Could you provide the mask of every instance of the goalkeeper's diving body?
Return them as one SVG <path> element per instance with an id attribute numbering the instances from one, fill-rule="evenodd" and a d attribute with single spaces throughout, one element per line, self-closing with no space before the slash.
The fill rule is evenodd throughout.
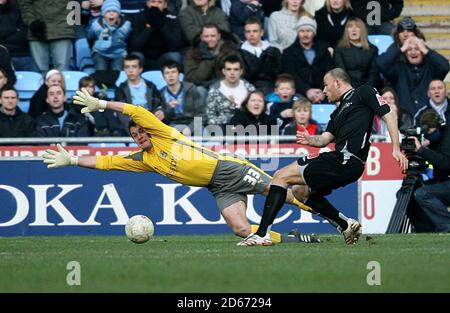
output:
<path id="1" fill-rule="evenodd" d="M 272 177 L 248 161 L 229 156 L 219 154 L 203 147 L 188 139 L 177 130 L 161 122 L 154 114 L 142 107 L 124 103 L 101 100 L 91 96 L 84 90 L 74 95 L 74 103 L 85 107 L 80 112 L 85 113 L 108 109 L 128 115 L 131 119 L 129 125 L 129 130 L 133 139 L 140 149 L 127 156 L 114 155 L 102 156 L 75 156 L 65 150 L 61 145 L 57 145 L 58 151 L 48 149 L 43 156 L 44 163 L 48 164 L 48 168 L 56 168 L 70 165 L 103 170 L 117 170 L 137 172 L 155 172 L 179 183 L 192 186 L 206 187 L 214 196 L 222 215 L 234 234 L 244 238 L 256 230 L 257 225 L 250 225 L 246 216 L 247 194 L 258 194 L 267 195 Z M 284 242 L 321 242 L 318 238 L 308 235 L 301 235 L 298 231 L 294 231 L 289 235 L 282 235 L 276 232 L 271 232 L 271 239 L 273 243 Z M 311 209 L 300 202 L 288 191 L 285 201 L 307 211 Z"/>

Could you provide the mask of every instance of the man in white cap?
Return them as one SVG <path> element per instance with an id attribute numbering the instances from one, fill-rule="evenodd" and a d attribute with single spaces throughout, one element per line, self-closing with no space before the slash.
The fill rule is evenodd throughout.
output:
<path id="1" fill-rule="evenodd" d="M 283 51 L 282 60 L 283 71 L 290 74 L 294 77 L 296 90 L 307 97 L 313 103 L 321 103 L 325 101 L 325 97 L 322 91 L 323 87 L 323 78 L 325 74 L 334 67 L 332 57 L 326 45 L 315 38 L 317 31 L 317 24 L 315 20 L 307 16 L 302 16 L 297 23 L 298 39 L 289 47 Z"/>

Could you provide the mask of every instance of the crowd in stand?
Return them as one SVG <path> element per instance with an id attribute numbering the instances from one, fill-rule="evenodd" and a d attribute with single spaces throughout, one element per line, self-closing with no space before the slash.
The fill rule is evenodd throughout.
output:
<path id="1" fill-rule="evenodd" d="M 107 94 L 102 86 L 113 85 L 121 70 L 127 77 L 115 90 L 113 100 L 140 105 L 153 112 L 159 119 L 188 136 L 194 133 L 194 117 L 202 117 L 202 126 L 211 125 L 226 127 L 266 126 L 269 134 L 292 135 L 303 126 L 312 134 L 320 134 L 322 127 L 312 117 L 313 105 L 328 103 L 323 87 L 323 75 L 335 67 L 344 68 L 351 78 L 353 87 L 369 85 L 377 89 L 397 115 L 400 129 L 414 126 L 425 108 L 434 108 L 442 117 L 448 108 L 447 88 L 443 81 L 450 69 L 448 60 L 427 46 L 425 37 L 411 17 L 400 17 L 404 0 L 379 0 L 381 11 L 380 24 L 367 23 L 371 13 L 367 8 L 368 0 L 327 0 L 323 1 L 301 0 L 143 0 L 139 11 L 130 13 L 123 9 L 131 1 L 103 0 L 81 0 L 81 26 L 68 23 L 67 1 L 33 0 L 0 0 L 0 137 L 54 137 L 127 136 L 128 116 L 108 112 L 82 115 L 68 97 L 63 71 L 76 70 L 74 42 L 82 37 L 88 40 L 95 71 L 80 80 L 79 87 L 100 98 L 107 99 Z M 28 113 L 19 108 L 20 93 L 15 87 L 17 71 L 34 71 L 43 74 L 43 83 L 31 99 Z M 392 35 L 393 44 L 383 53 L 368 41 L 369 35 Z M 143 78 L 142 72 L 160 70 L 167 85 L 160 89 L 152 82 Z M 386 127 L 381 120 L 375 118 L 373 134 L 386 135 Z"/>

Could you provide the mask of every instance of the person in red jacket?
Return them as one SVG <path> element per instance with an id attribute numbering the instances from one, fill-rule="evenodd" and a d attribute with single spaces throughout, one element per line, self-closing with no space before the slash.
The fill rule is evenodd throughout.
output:
<path id="1" fill-rule="evenodd" d="M 302 131 L 307 130 L 309 134 L 314 135 L 318 135 L 322 133 L 322 130 L 320 126 L 316 121 L 312 119 L 312 105 L 310 101 L 306 98 L 301 98 L 294 102 L 292 107 L 293 115 L 293 121 L 288 125 L 284 128 L 283 135 L 295 135 L 297 131 Z"/>

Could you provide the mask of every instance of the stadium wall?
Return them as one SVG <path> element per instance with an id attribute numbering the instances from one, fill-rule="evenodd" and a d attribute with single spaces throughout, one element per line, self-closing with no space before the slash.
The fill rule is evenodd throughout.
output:
<path id="1" fill-rule="evenodd" d="M 124 225 L 129 217 L 136 214 L 148 215 L 155 223 L 156 235 L 229 233 L 230 231 L 220 214 L 213 197 L 205 188 L 183 186 L 154 173 L 135 173 L 112 171 L 100 171 L 73 167 L 50 170 L 39 160 L 17 159 L 0 161 L 0 236 L 47 235 L 124 235 Z M 395 192 L 400 184 L 401 174 L 396 172 L 395 163 L 390 160 L 390 144 L 377 144 L 372 147 L 363 178 L 358 182 L 340 189 L 329 196 L 329 200 L 348 216 L 360 216 L 366 233 L 384 232 L 395 201 Z M 291 205 L 286 205 L 278 216 L 274 229 L 284 232 L 297 227 L 303 232 L 324 233 L 335 233 L 335 229 L 325 221 Z M 291 156 L 265 156 L 251 161 L 272 173 L 268 168 L 279 168 L 297 160 Z M 265 197 L 258 195 L 249 197 L 248 218 L 253 223 L 258 223 L 261 217 Z M 1 148 L 4 157 L 8 153 L 22 155 L 25 148 Z M 37 155 L 46 147 L 39 147 L 25 153 Z M 92 153 L 84 147 L 84 152 L 79 149 L 77 154 Z"/>

